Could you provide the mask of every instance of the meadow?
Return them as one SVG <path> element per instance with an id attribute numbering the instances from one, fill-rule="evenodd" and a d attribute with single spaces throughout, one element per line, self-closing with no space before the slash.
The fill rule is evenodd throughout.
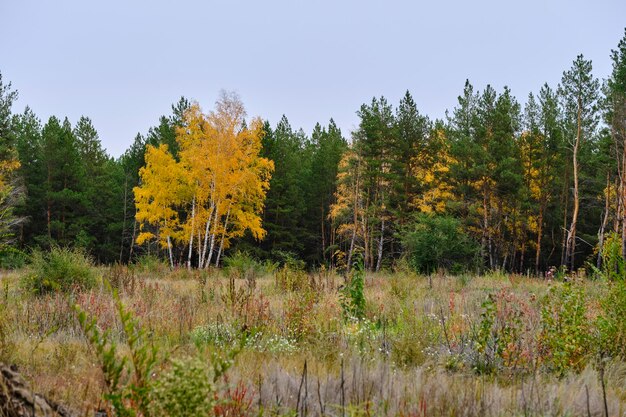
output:
<path id="1" fill-rule="evenodd" d="M 57 260 L 48 258 L 26 269 L 3 273 L 0 301 L 0 362 L 15 365 L 35 391 L 64 404 L 83 415 L 152 415 L 260 416 L 265 415 L 390 416 L 528 416 L 623 415 L 626 411 L 624 326 L 621 314 L 626 308 L 623 283 L 558 274 L 549 280 L 502 273 L 451 276 L 444 273 L 422 276 L 401 268 L 395 271 L 368 273 L 357 270 L 342 275 L 325 269 L 307 273 L 296 265 L 261 264 L 242 255 L 224 269 L 204 271 L 175 269 L 148 257 L 131 266 L 94 267 L 86 263 L 71 269 L 74 252 L 62 252 Z M 64 279 L 75 274 L 75 281 L 36 280 L 45 268 L 49 278 L 61 269 Z"/>

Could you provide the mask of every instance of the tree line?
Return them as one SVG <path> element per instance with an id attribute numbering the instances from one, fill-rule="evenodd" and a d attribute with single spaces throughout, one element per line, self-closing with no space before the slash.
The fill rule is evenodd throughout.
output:
<path id="1" fill-rule="evenodd" d="M 626 35 L 611 52 L 612 72 L 604 81 L 593 75 L 592 62 L 578 55 L 557 86 L 543 85 L 521 105 L 507 86 L 499 91 L 488 85 L 480 91 L 467 80 L 454 108 L 440 121 L 420 113 L 409 91 L 396 106 L 379 96 L 359 108 L 359 125 L 348 140 L 332 119 L 325 125 L 317 124 L 310 135 L 292 127 L 285 115 L 275 126 L 260 119 L 247 119 L 242 102 L 233 94 L 223 94 L 207 114 L 196 104 L 182 97 L 146 134 L 138 134 L 124 154 L 116 159 L 105 152 L 90 118 L 82 117 L 75 123 L 53 116 L 43 123 L 28 106 L 21 114 L 11 112 L 18 93 L 0 77 L 0 234 L 4 263 L 33 248 L 49 248 L 54 245 L 83 247 L 101 263 L 128 262 L 146 254 L 162 257 L 173 266 L 206 267 L 219 264 L 223 255 L 241 250 L 261 259 L 298 259 L 310 266 L 349 267 L 358 253 L 370 271 L 392 267 L 407 258 L 415 268 L 429 273 L 438 268 L 487 269 L 540 273 L 553 266 L 574 270 L 589 264 L 600 267 L 610 244 L 626 260 Z"/>

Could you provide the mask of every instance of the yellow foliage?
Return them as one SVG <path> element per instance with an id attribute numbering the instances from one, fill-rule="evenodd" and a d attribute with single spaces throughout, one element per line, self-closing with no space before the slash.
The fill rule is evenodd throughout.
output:
<path id="1" fill-rule="evenodd" d="M 146 153 L 146 167 L 140 171 L 142 183 L 135 191 L 139 222 L 159 226 L 160 236 L 168 236 L 175 241 L 185 244 L 193 244 L 193 237 L 198 236 L 197 252 L 202 244 L 205 252 L 209 235 L 212 249 L 214 242 L 218 240 L 226 248 L 233 237 L 242 236 L 247 229 L 258 239 L 262 239 L 265 235 L 260 216 L 274 166 L 272 161 L 260 156 L 263 127 L 261 119 L 253 119 L 249 128 L 245 126 L 245 110 L 240 100 L 235 96 L 223 94 L 212 113 L 204 114 L 196 102 L 185 113 L 183 123 L 176 131 L 179 148 L 178 163 L 163 144 L 158 148 L 149 147 Z M 156 237 L 150 233 L 143 233 L 137 238 L 137 243 Z M 179 211 L 187 214 L 183 220 L 179 219 Z"/>

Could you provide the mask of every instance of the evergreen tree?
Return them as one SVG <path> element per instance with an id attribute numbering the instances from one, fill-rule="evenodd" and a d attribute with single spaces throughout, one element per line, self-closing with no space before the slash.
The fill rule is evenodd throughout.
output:
<path id="1" fill-rule="evenodd" d="M 597 106 L 599 83 L 592 75 L 592 62 L 584 59 L 583 55 L 579 55 L 573 63 L 572 68 L 564 73 L 558 90 L 563 108 L 565 134 L 571 150 L 573 182 L 573 203 L 572 214 L 565 243 L 564 259 L 562 263 L 572 270 L 575 266 L 575 262 L 577 238 L 578 219 L 580 208 L 580 178 L 581 170 L 579 157 L 581 150 L 593 137 L 598 122 L 597 111 Z"/>
<path id="2" fill-rule="evenodd" d="M 61 122 L 53 115 L 42 129 L 42 157 L 41 162 L 44 172 L 44 200 L 34 202 L 38 207 L 44 207 L 46 227 L 43 235 L 36 237 L 39 243 L 47 247 L 54 243 L 62 245 L 72 245 L 87 246 L 91 240 L 86 229 L 88 221 L 86 214 L 85 183 L 85 170 L 80 158 L 78 144 L 67 119 Z"/>
<path id="3" fill-rule="evenodd" d="M 25 219 L 19 229 L 19 241 L 22 248 L 32 245 L 36 237 L 42 234 L 46 227 L 44 202 L 45 198 L 45 170 L 42 161 L 43 156 L 42 139 L 42 129 L 41 122 L 28 106 L 23 113 L 13 117 L 13 127 L 16 139 L 16 145 L 20 166 L 17 172 L 25 193 L 25 199 L 16 209 L 17 214 Z"/>
<path id="4" fill-rule="evenodd" d="M 322 128 L 318 123 L 315 127 L 311 137 L 312 154 L 311 159 L 311 171 L 307 189 L 308 214 L 307 216 L 309 233 L 315 238 L 314 244 L 305 257 L 309 261 L 329 263 L 333 252 L 337 249 L 330 217 L 330 206 L 334 203 L 334 199 L 339 162 L 347 147 L 347 142 L 343 137 L 341 131 L 331 119 L 327 128 Z"/>
<path id="5" fill-rule="evenodd" d="M 103 149 L 97 132 L 89 118 L 81 117 L 73 130 L 84 176 L 83 198 L 85 205 L 84 209 L 85 223 L 84 245 L 99 260 L 103 262 L 111 262 L 117 259 L 121 237 L 122 219 L 122 208 L 123 201 L 118 197 L 122 194 L 123 178 L 121 171 L 121 166 L 109 157 Z"/>
<path id="6" fill-rule="evenodd" d="M 364 203 L 364 262 L 367 269 L 379 271 L 383 262 L 385 244 L 392 238 L 390 225 L 393 220 L 390 203 L 394 180 L 391 166 L 395 155 L 391 151 L 395 141 L 394 137 L 395 117 L 391 106 L 383 96 L 379 99 L 373 98 L 370 105 L 362 105 L 358 114 L 360 120 L 359 127 L 353 134 L 354 146 L 362 161 L 362 187 L 365 194 Z"/>
<path id="7" fill-rule="evenodd" d="M 624 36 L 619 42 L 617 49 L 611 51 L 612 67 L 612 72 L 608 79 L 604 89 L 605 97 L 605 119 L 610 130 L 610 135 L 614 143 L 616 163 L 619 179 L 619 183 L 617 187 L 616 222 L 616 229 L 620 229 L 622 244 L 622 256 L 626 261 L 626 138 L 626 28 Z"/>
<path id="8" fill-rule="evenodd" d="M 305 257 L 305 248 L 315 241 L 315 237 L 308 233 L 307 224 L 307 183 L 310 176 L 312 152 L 308 140 L 302 131 L 295 132 L 284 115 L 273 131 L 267 122 L 264 127 L 265 133 L 262 140 L 263 146 L 262 155 L 274 162 L 275 170 L 270 181 L 270 187 L 267 195 L 263 217 L 263 223 L 268 235 L 260 244 L 266 256 L 280 256 L 280 252 L 290 252 L 294 255 L 301 258 Z"/>

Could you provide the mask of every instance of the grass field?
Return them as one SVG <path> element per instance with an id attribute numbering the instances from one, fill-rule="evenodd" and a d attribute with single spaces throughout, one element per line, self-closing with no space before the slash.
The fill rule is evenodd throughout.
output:
<path id="1" fill-rule="evenodd" d="M 365 311 L 352 318 L 354 297 L 345 287 L 344 277 L 325 271 L 310 273 L 285 268 L 272 271 L 252 271 L 247 274 L 169 270 L 159 265 L 148 268 L 109 267 L 96 269 L 100 278 L 95 288 L 33 295 L 22 285 L 26 270 L 2 275 L 0 314 L 0 361 L 15 364 L 35 390 L 89 415 L 99 408 L 113 412 L 111 395 L 119 392 L 122 403 L 138 415 L 197 415 L 199 410 L 214 415 L 231 416 L 282 415 L 489 416 L 606 415 L 616 416 L 626 414 L 626 366 L 618 349 L 604 348 L 622 336 L 606 337 L 604 329 L 614 311 L 605 301 L 612 299 L 613 286 L 606 282 L 575 278 L 568 283 L 502 274 L 422 277 L 406 272 L 367 274 L 364 280 Z M 106 383 L 102 355 L 79 321 L 76 305 L 96 321 L 104 347 L 116 346 L 113 363 L 123 356 L 129 357 L 115 389 Z M 192 404 L 191 391 L 212 397 L 195 411 L 175 411 L 176 404 Z M 141 409 L 137 395 L 174 406 Z M 122 321 L 114 292 L 129 315 Z M 198 381 L 206 374 L 209 384 Z"/>

